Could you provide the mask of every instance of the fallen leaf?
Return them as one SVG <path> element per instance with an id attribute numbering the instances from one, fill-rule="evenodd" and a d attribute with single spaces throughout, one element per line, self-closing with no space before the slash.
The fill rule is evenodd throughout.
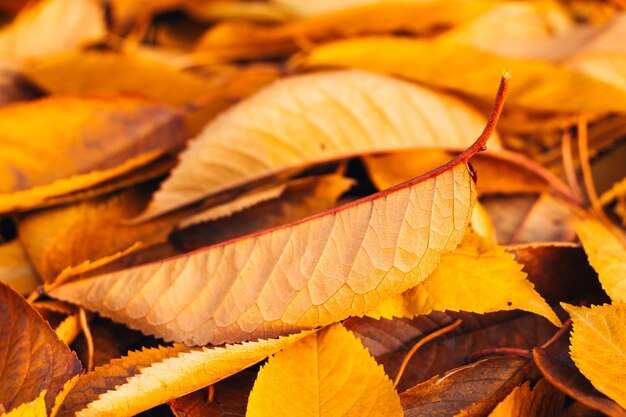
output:
<path id="1" fill-rule="evenodd" d="M 28 294 L 34 290 L 41 283 L 41 279 L 37 275 L 22 245 L 19 240 L 15 240 L 0 245 L 0 281 L 12 287 L 17 292 L 21 294 Z"/>
<path id="2" fill-rule="evenodd" d="M 189 143 L 188 147 L 180 156 L 180 163 L 161 187 L 142 216 L 138 220 L 145 220 L 219 192 L 291 169 L 360 154 L 419 147 L 468 147 L 484 124 L 484 119 L 471 108 L 457 100 L 399 80 L 358 71 L 341 71 L 298 76 L 280 81 L 230 109 L 205 127 L 204 131 Z"/>
<path id="3" fill-rule="evenodd" d="M 497 243 L 505 245 L 514 243 L 515 234 L 520 228 L 529 212 L 538 199 L 538 195 L 506 195 L 505 196 L 495 195 L 483 196 L 480 200 L 481 204 L 485 209 L 489 215 L 494 226 L 497 240 Z"/>
<path id="4" fill-rule="evenodd" d="M 0 392 L 0 402 L 8 411 L 22 404 L 34 401 L 46 389 L 45 404 L 48 411 L 52 408 L 56 397 L 61 391 L 66 381 L 81 371 L 81 365 L 75 355 L 56 336 L 50 327 L 34 309 L 27 303 L 25 299 L 4 284 L 0 284 L 0 325 L 5 336 L 0 340 L 0 378 L 3 382 Z"/>
<path id="5" fill-rule="evenodd" d="M 403 293 L 383 302 L 367 313 L 372 318 L 410 317 L 428 314 L 432 311 L 465 311 L 483 314 L 490 312 L 518 309 L 541 315 L 557 326 L 561 327 L 561 322 L 543 298 L 536 292 L 532 283 L 526 279 L 526 273 L 522 272 L 522 265 L 514 261 L 513 256 L 502 247 L 470 231 L 455 250 L 442 256 L 439 264 L 430 276 L 416 286 Z"/>
<path id="6" fill-rule="evenodd" d="M 515 232 L 510 243 L 515 243 L 519 244 L 526 243 L 549 242 L 571 242 L 575 240 L 575 234 L 573 223 L 580 212 L 578 207 L 563 199 L 548 193 L 544 191 L 534 203 Z"/>
<path id="7" fill-rule="evenodd" d="M 417 2 L 388 2 L 359 5 L 338 10 L 275 26 L 259 25 L 238 21 L 224 23 L 209 29 L 198 42 L 197 49 L 204 52 L 217 61 L 225 61 L 280 56 L 297 51 L 301 45 L 311 45 L 339 38 L 346 38 L 366 34 L 375 34 L 401 31 L 403 32 L 424 35 L 435 32 L 441 32 L 443 28 L 452 26 L 468 18 L 477 16 L 493 6 L 487 1 L 419 1 Z"/>
<path id="8" fill-rule="evenodd" d="M 491 94 L 491 87 L 505 67 L 515 78 L 507 105 L 542 111 L 603 113 L 612 112 L 624 112 L 626 108 L 626 91 L 615 86 L 560 65 L 537 59 L 512 58 L 481 50 L 474 46 L 444 39 L 435 41 L 395 37 L 362 37 L 326 44 L 313 49 L 299 64 L 308 69 L 323 67 L 345 67 L 362 69 L 401 76 L 435 86 L 459 91 L 488 101 Z M 371 51 L 385 51 L 385 59 L 371 59 Z M 415 57 L 420 57 L 419 65 L 415 65 Z M 571 91 L 578 91 L 577 95 L 572 95 Z"/>
<path id="9" fill-rule="evenodd" d="M 623 331 L 626 326 L 626 304 L 619 303 L 612 305 L 606 304 L 601 306 L 583 307 L 577 307 L 562 303 L 563 308 L 570 314 L 573 325 L 570 350 L 571 357 L 578 368 L 599 391 L 607 395 L 621 406 L 626 408 L 626 388 L 623 383 L 626 372 L 626 336 Z"/>
<path id="10" fill-rule="evenodd" d="M 248 401 L 247 416 L 292 416 L 296 415 L 319 416 L 403 416 L 399 399 L 391 382 L 383 370 L 369 354 L 356 337 L 339 324 L 334 324 L 292 344 L 270 358 L 260 370 Z"/>
<path id="11" fill-rule="evenodd" d="M 19 15 L 5 28 L 0 33 L 0 55 L 4 61 L 12 62 L 18 65 L 26 58 L 41 56 L 64 51 L 72 50 L 84 45 L 102 40 L 106 34 L 106 26 L 104 18 L 104 11 L 99 3 L 95 0 L 43 0 L 36 3 L 32 3 L 21 11 Z"/>
<path id="12" fill-rule="evenodd" d="M 436 376 L 400 394 L 405 417 L 430 416 L 475 415 L 483 415 L 491 411 L 493 407 L 505 398 L 513 388 L 519 384 L 527 372 L 528 360 L 515 357 L 503 357 L 486 359 L 452 370 L 441 376 Z"/>
<path id="13" fill-rule="evenodd" d="M 575 227 L 576 231 L 579 236 L 590 263 L 597 272 L 603 288 L 613 301 L 618 302 L 626 302 L 626 249 L 617 236 L 597 220 L 584 220 L 576 223 Z"/>
<path id="14" fill-rule="evenodd" d="M 0 141 L 3 151 L 0 157 L 0 212 L 33 207 L 45 203 L 47 198 L 65 194 L 97 184 L 145 164 L 180 144 L 185 138 L 180 113 L 167 106 L 136 98 L 114 96 L 110 97 L 53 97 L 0 108 L 0 123 L 3 127 Z"/>
<path id="15" fill-rule="evenodd" d="M 564 362 L 551 356 L 546 350 L 536 347 L 533 351 L 533 356 L 535 363 L 544 376 L 548 380 L 556 387 L 566 394 L 580 402 L 611 417 L 626 417 L 626 411 L 621 407 L 595 389 L 587 379 L 572 365 L 570 366 Z"/>
<path id="16" fill-rule="evenodd" d="M 545 379 L 540 379 L 531 391 L 530 382 L 526 382 L 515 388 L 511 392 L 504 400 L 499 403 L 489 415 L 489 417 L 559 417 L 564 410 L 565 396 L 558 391 Z"/>
<path id="17" fill-rule="evenodd" d="M 120 417 L 131 416 L 217 382 L 254 364 L 285 347 L 307 336 L 310 332 L 303 332 L 286 337 L 219 347 L 188 348 L 180 345 L 150 349 L 131 353 L 127 356 L 116 360 L 87 374 L 80 378 L 76 387 L 70 392 L 59 413 L 59 417 L 74 416 L 81 417 L 107 415 L 115 415 Z"/>
<path id="18" fill-rule="evenodd" d="M 47 390 L 43 390 L 37 398 L 30 402 L 23 403 L 17 407 L 5 414 L 2 416 L 11 417 L 49 417 L 46 408 L 46 403 L 44 399 Z"/>

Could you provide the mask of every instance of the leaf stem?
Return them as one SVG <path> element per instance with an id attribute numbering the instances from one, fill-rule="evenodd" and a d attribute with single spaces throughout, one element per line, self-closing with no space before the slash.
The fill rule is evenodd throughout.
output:
<path id="1" fill-rule="evenodd" d="M 89 327 L 87 318 L 85 310 L 83 307 L 79 307 L 79 312 L 78 310 L 79 317 L 79 321 L 83 331 L 86 340 L 88 353 L 88 358 L 87 371 L 91 371 L 93 369 L 94 355 L 94 347 L 93 338 Z"/>
<path id="2" fill-rule="evenodd" d="M 572 194 L 579 202 L 583 199 L 581 190 L 574 165 L 572 151 L 572 136 L 570 130 L 565 130 L 562 135 L 561 150 L 563 166 L 566 178 Z"/>
<path id="3" fill-rule="evenodd" d="M 539 348 L 544 349 L 546 349 L 562 336 L 564 334 L 568 331 L 572 323 L 571 319 L 568 319 L 558 331 L 547 341 Z"/>
<path id="4" fill-rule="evenodd" d="M 508 347 L 498 347 L 494 348 L 490 348 L 478 351 L 471 354 L 467 357 L 468 362 L 474 362 L 479 359 L 490 356 L 506 356 L 511 355 L 518 356 L 524 358 L 531 359 L 531 351 L 527 349 L 516 348 Z"/>
<path id="5" fill-rule="evenodd" d="M 393 388 L 397 388 L 400 380 L 405 370 L 408 363 L 417 350 L 422 346 L 432 340 L 444 334 L 449 332 L 459 326 L 462 322 L 459 318 L 456 321 L 426 336 L 417 342 L 409 351 L 405 356 L 398 372 L 394 380 Z"/>

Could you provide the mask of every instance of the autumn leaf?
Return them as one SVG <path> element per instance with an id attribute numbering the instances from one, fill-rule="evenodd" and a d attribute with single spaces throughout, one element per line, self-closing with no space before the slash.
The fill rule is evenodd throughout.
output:
<path id="1" fill-rule="evenodd" d="M 0 322 L 3 329 L 4 336 L 0 341 L 0 378 L 3 382 L 0 392 L 0 403 L 8 411 L 25 403 L 36 401 L 32 407 L 38 408 L 36 399 L 45 390 L 45 409 L 51 410 L 57 396 L 62 390 L 66 381 L 81 371 L 81 366 L 76 356 L 57 337 L 40 315 L 20 296 L 4 284 L 0 284 Z"/>
<path id="2" fill-rule="evenodd" d="M 23 403 L 9 412 L 3 415 L 7 417 L 48 417 L 48 414 L 46 410 L 46 404 L 44 398 L 47 390 L 43 390 L 39 396 L 31 402 Z"/>
<path id="3" fill-rule="evenodd" d="M 9 285 L 17 292 L 21 294 L 27 294 L 34 290 L 41 282 L 34 269 L 21 243 L 17 240 L 11 241 L 0 245 L 0 282 Z"/>
<path id="4" fill-rule="evenodd" d="M 382 369 L 353 335 L 339 324 L 335 324 L 298 341 L 274 356 L 261 369 L 249 398 L 247 416 L 291 416 L 295 415 L 310 416 L 403 416 L 399 399 L 391 382 Z"/>
<path id="5" fill-rule="evenodd" d="M 48 198 L 65 194 L 91 186 L 120 175 L 149 162 L 180 144 L 184 138 L 180 113 L 167 106 L 136 98 L 113 96 L 109 97 L 69 97 L 47 98 L 0 108 L 0 122 L 3 127 L 0 141 L 3 151 L 0 157 L 0 212 L 29 208 L 45 203 Z M 71 154 L 79 154 L 81 158 L 71 158 Z"/>
<path id="6" fill-rule="evenodd" d="M 200 135 L 191 141 L 180 157 L 180 163 L 154 196 L 149 206 L 139 220 L 151 218 L 216 193 L 289 170 L 299 169 L 312 164 L 359 154 L 418 147 L 468 147 L 484 124 L 483 118 L 466 105 L 451 97 L 432 92 L 416 85 L 364 72 L 343 71 L 298 76 L 280 81 L 230 109 L 208 125 Z"/>
<path id="7" fill-rule="evenodd" d="M 503 357 L 486 359 L 452 370 L 441 376 L 436 376 L 400 394 L 404 415 L 410 417 L 437 415 L 484 415 L 509 394 L 512 389 L 519 384 L 527 371 L 528 361 L 524 359 L 515 357 Z"/>
<path id="8" fill-rule="evenodd" d="M 626 389 L 623 383 L 623 378 L 626 373 L 626 337 L 623 331 L 626 325 L 626 304 L 619 303 L 608 305 L 585 307 L 577 307 L 566 304 L 562 304 L 572 318 L 573 328 L 570 351 L 574 363 L 599 391 L 605 394 L 626 409 Z"/>
<path id="9" fill-rule="evenodd" d="M 279 338 L 218 347 L 189 348 L 182 345 L 149 349 L 131 353 L 127 356 L 113 361 L 81 377 L 76 387 L 70 392 L 59 413 L 60 417 L 75 415 L 79 417 L 106 415 L 131 416 L 217 382 L 258 362 L 281 349 L 307 336 L 307 332 Z"/>
<path id="10" fill-rule="evenodd" d="M 626 90 L 617 87 L 568 68 L 538 59 L 524 59 L 505 56 L 482 50 L 471 45 L 445 40 L 427 40 L 396 37 L 364 37 L 335 42 L 319 46 L 309 53 L 300 64 L 307 68 L 326 67 L 340 67 L 357 68 L 404 77 L 442 88 L 453 89 L 488 101 L 491 86 L 505 68 L 516 76 L 508 105 L 542 111 L 623 112 L 626 108 Z M 385 59 L 371 60 L 371 51 L 385 51 Z M 416 56 L 420 56 L 420 65 L 413 65 Z M 572 95 L 571 91 L 578 91 L 577 95 Z"/>
<path id="11" fill-rule="evenodd" d="M 607 228 L 603 224 L 596 220 L 578 221 L 575 227 L 589 260 L 589 262 L 598 273 L 601 284 L 606 293 L 616 302 L 626 302 L 626 249 L 617 237 Z"/>
<path id="12" fill-rule="evenodd" d="M 526 274 L 521 271 L 523 265 L 519 264 L 513 260 L 513 256 L 503 248 L 490 241 L 470 232 L 464 238 L 455 250 L 442 256 L 439 264 L 430 276 L 416 286 L 403 293 L 380 304 L 367 314 L 372 317 L 405 317 L 410 318 L 417 315 L 425 315 L 433 311 L 464 311 L 482 313 L 519 309 L 541 315 L 557 326 L 561 327 L 561 322 L 543 298 L 536 292 L 532 283 L 526 279 Z"/>

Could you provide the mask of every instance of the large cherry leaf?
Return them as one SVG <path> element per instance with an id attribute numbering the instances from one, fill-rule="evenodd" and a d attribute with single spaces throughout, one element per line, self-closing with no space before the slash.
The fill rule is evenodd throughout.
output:
<path id="1" fill-rule="evenodd" d="M 184 136 L 181 114 L 171 107 L 144 99 L 119 96 L 99 97 L 66 97 L 46 98 L 34 101 L 7 106 L 0 109 L 0 123 L 3 127 L 0 136 L 0 146 L 3 151 L 0 155 L 0 211 L 7 211 L 39 205 L 47 199 L 98 184 L 143 165 L 182 143 Z"/>
<path id="2" fill-rule="evenodd" d="M 212 246 L 188 255 L 65 285 L 50 292 L 55 297 L 70 300 L 137 329 L 168 339 L 193 344 L 219 343 L 270 337 L 329 324 L 368 311 L 380 302 L 418 284 L 434 270 L 442 254 L 453 250 L 462 239 L 476 196 L 475 183 L 465 161 L 484 146 L 499 114 L 507 82 L 501 85 L 497 104 L 487 126 L 478 140 L 463 154 L 436 170 L 395 187 L 332 210 L 287 225 Z"/>
<path id="3" fill-rule="evenodd" d="M 224 113 L 205 127 L 204 131 L 192 141 L 181 155 L 179 164 L 162 186 L 140 219 L 150 218 L 210 195 L 265 177 L 318 162 L 367 153 L 419 147 L 467 147 L 484 124 L 484 119 L 467 105 L 452 97 L 436 93 L 419 86 L 391 78 L 359 71 L 338 71 L 299 76 L 279 81 Z"/>
<path id="4" fill-rule="evenodd" d="M 0 283 L 0 326 L 3 330 L 3 336 L 0 340 L 0 379 L 2 383 L 0 390 L 0 402 L 6 411 L 37 399 L 43 390 L 47 390 L 45 396 L 45 402 L 48 410 L 52 409 L 56 397 L 63 389 L 66 382 L 81 371 L 81 365 L 75 354 L 71 352 L 65 344 L 59 340 L 48 324 L 44 320 L 23 298 L 8 287 Z"/>

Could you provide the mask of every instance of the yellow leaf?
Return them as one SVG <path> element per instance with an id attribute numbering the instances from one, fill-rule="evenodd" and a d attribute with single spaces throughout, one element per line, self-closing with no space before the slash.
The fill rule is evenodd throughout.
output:
<path id="1" fill-rule="evenodd" d="M 349 417 L 386 416 L 403 416 L 400 400 L 383 368 L 379 365 L 353 334 L 339 324 L 335 324 L 311 335 L 289 346 L 269 359 L 261 369 L 249 398 L 246 417 L 273 416 L 345 416 Z"/>
<path id="2" fill-rule="evenodd" d="M 78 314 L 73 314 L 66 317 L 54 330 L 58 338 L 64 343 L 69 346 L 74 340 L 82 331 L 82 327 L 80 323 Z"/>
<path id="3" fill-rule="evenodd" d="M 564 408 L 565 395 L 556 390 L 546 379 L 542 379 L 531 389 L 528 381 L 513 389 L 506 398 L 499 403 L 489 415 L 489 417 L 556 417 L 561 416 Z"/>
<path id="4" fill-rule="evenodd" d="M 219 347 L 188 348 L 180 345 L 150 349 L 130 354 L 81 377 L 76 387 L 70 392 L 59 413 L 59 417 L 75 416 L 80 417 L 114 415 L 118 417 L 131 416 L 217 382 L 258 362 L 270 355 L 308 335 L 309 331 L 287 337 Z"/>
<path id="5" fill-rule="evenodd" d="M 38 397 L 34 400 L 30 402 L 24 403 L 5 414 L 3 414 L 3 417 L 48 417 L 46 409 L 46 404 L 44 398 L 46 394 L 46 390 L 43 390 Z"/>
<path id="6" fill-rule="evenodd" d="M 0 33 L 0 57 L 5 61 L 19 64 L 26 58 L 41 56 L 74 49 L 103 39 L 106 34 L 104 11 L 97 0 L 43 0 L 23 9 L 13 22 Z"/>
<path id="7" fill-rule="evenodd" d="M 97 184 L 145 164 L 180 144 L 184 138 L 183 126 L 180 113 L 168 106 L 137 98 L 112 96 L 108 97 L 52 97 L 24 103 L 20 103 L 0 108 L 0 123 L 2 130 L 0 137 L 0 212 L 33 207 L 42 203 L 51 197 L 65 194 Z"/>
<path id="8" fill-rule="evenodd" d="M 593 306 L 589 308 L 562 304 L 571 316 L 573 327 L 573 333 L 570 339 L 570 353 L 574 362 L 583 375 L 588 378 L 595 388 L 626 408 L 626 387 L 623 382 L 626 374 L 626 313 L 626 304 L 619 302 L 612 305 Z"/>
<path id="9" fill-rule="evenodd" d="M 515 80 L 511 87 L 510 101 L 506 104 L 534 110 L 566 112 L 626 112 L 626 90 L 617 87 L 568 68 L 538 59 L 528 59 L 509 57 L 481 50 L 474 46 L 444 39 L 433 41 L 395 37 L 369 37 L 340 41 L 320 46 L 312 51 L 302 63 L 306 68 L 334 66 L 365 69 L 378 72 L 398 75 L 439 87 L 452 89 L 488 100 L 491 94 L 491 87 L 504 69 L 511 72 Z M 385 51 L 385 59 L 371 59 L 371 51 Z M 419 65 L 415 64 L 415 57 L 419 57 Z M 572 95 L 571 91 L 578 91 L 577 95 Z"/>
<path id="10" fill-rule="evenodd" d="M 601 285 L 614 302 L 626 302 L 626 249 L 617 237 L 599 221 L 593 220 L 585 220 L 576 223 L 575 228 L 580 238 L 588 258 L 589 262 L 598 274 Z"/>
<path id="11" fill-rule="evenodd" d="M 314 44 L 341 38 L 352 37 L 365 34 L 376 34 L 387 33 L 401 30 L 406 33 L 429 34 L 476 16 L 493 7 L 493 3 L 486 1 L 440 1 L 382 2 L 378 4 L 352 4 L 347 6 L 341 3 L 335 3 L 333 11 L 274 26 L 254 24 L 239 21 L 223 23 L 208 30 L 199 41 L 197 48 L 217 61 L 226 61 L 284 55 L 301 49 L 302 43 Z"/>
<path id="12" fill-rule="evenodd" d="M 10 286 L 16 291 L 21 294 L 27 294 L 33 291 L 41 282 L 34 269 L 22 245 L 18 239 L 14 241 L 0 245 L 0 281 Z"/>
<path id="13" fill-rule="evenodd" d="M 416 315 L 425 315 L 435 311 L 467 311 L 481 314 L 495 311 L 519 309 L 541 315 L 557 326 L 561 326 L 560 320 L 541 296 L 536 292 L 532 283 L 526 279 L 526 273 L 522 272 L 522 265 L 514 261 L 514 256 L 493 242 L 470 232 L 465 237 L 455 251 L 443 255 L 439 264 L 431 275 L 415 287 L 388 300 L 384 301 L 367 314 L 373 318 L 412 317 Z"/>
<path id="14" fill-rule="evenodd" d="M 467 148 L 484 125 L 484 119 L 472 109 L 458 100 L 403 81 L 358 71 L 340 71 L 299 76 L 279 81 L 224 113 L 208 125 L 201 134 L 190 142 L 187 149 L 181 154 L 179 164 L 161 187 L 140 219 L 150 218 L 213 194 L 288 170 L 298 169 L 311 164 L 360 154 L 418 147 L 448 147 Z"/>

